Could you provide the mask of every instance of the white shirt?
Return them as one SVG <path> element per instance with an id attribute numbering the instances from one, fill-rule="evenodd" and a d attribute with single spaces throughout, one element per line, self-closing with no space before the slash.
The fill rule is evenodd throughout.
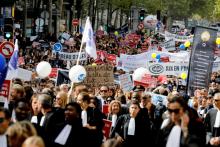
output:
<path id="1" fill-rule="evenodd" d="M 115 127 L 117 118 L 117 116 L 118 115 L 114 114 L 112 116 L 112 127 Z"/>
<path id="2" fill-rule="evenodd" d="M 65 145 L 68 138 L 72 129 L 72 126 L 67 124 L 62 130 L 55 140 L 55 143 L 62 144 L 60 145 Z"/>
<path id="3" fill-rule="evenodd" d="M 86 126 L 87 124 L 87 113 L 84 109 L 81 114 L 81 117 L 83 126 Z"/>
<path id="4" fill-rule="evenodd" d="M 129 122 L 128 129 L 128 135 L 135 135 L 135 118 L 131 118 Z"/>
<path id="5" fill-rule="evenodd" d="M 167 144 L 166 142 L 166 147 L 180 147 L 180 143 L 181 131 L 181 127 L 177 125 L 173 127 L 168 137 Z"/>
<path id="6" fill-rule="evenodd" d="M 6 135 L 0 135 L 0 147 L 7 147 L 7 139 Z"/>
<path id="7" fill-rule="evenodd" d="M 219 128 L 220 126 L 220 110 L 218 110 L 216 116 L 214 127 L 217 128 Z"/>

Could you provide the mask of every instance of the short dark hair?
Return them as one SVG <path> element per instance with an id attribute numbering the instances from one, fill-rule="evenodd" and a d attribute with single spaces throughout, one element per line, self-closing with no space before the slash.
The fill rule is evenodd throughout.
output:
<path id="1" fill-rule="evenodd" d="M 66 105 L 65 109 L 69 106 L 71 106 L 75 108 L 76 108 L 76 112 L 79 114 L 81 114 L 82 110 L 80 105 L 76 102 L 71 102 Z"/>
<path id="2" fill-rule="evenodd" d="M 0 108 L 0 112 L 3 112 L 5 115 L 5 119 L 10 120 L 11 116 L 11 114 L 9 110 L 5 108 L 1 107 Z"/>
<path id="3" fill-rule="evenodd" d="M 141 108 L 138 100 L 131 100 L 130 102 L 130 106 L 133 104 L 139 106 L 137 107 Z"/>
<path id="4" fill-rule="evenodd" d="M 91 99 L 88 93 L 84 92 L 82 92 L 78 94 L 82 96 L 82 100 L 83 102 L 87 102 L 89 104 L 90 103 L 90 99 Z"/>
<path id="5" fill-rule="evenodd" d="M 173 103 L 177 102 L 178 103 L 182 106 L 184 110 L 187 110 L 188 106 L 186 102 L 183 97 L 179 96 L 174 96 L 169 102 L 169 103 Z"/>

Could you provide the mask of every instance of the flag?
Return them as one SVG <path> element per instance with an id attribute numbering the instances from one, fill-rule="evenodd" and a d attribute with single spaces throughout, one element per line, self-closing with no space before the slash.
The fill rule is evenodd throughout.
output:
<path id="1" fill-rule="evenodd" d="M 82 40 L 82 44 L 85 43 L 86 43 L 86 47 L 85 49 L 88 55 L 93 58 L 95 59 L 97 58 L 96 47 L 96 46 L 93 35 L 94 34 L 93 31 L 89 18 L 89 16 L 86 21 L 86 22 L 83 34 Z"/>
<path id="2" fill-rule="evenodd" d="M 1 89 L 3 84 L 5 80 L 7 74 L 7 70 L 8 68 L 7 63 L 4 68 L 0 73 L 0 91 Z"/>
<path id="3" fill-rule="evenodd" d="M 15 77 L 16 77 L 17 73 L 18 65 L 18 41 L 16 38 L 15 44 L 15 48 L 13 53 L 8 64 L 8 70 L 6 79 L 11 80 Z"/>

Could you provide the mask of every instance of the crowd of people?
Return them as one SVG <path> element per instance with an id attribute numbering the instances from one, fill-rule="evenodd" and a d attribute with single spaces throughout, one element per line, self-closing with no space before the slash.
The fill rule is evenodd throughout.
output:
<path id="1" fill-rule="evenodd" d="M 21 80 L 17 78 L 13 79 L 9 98 L 7 102 L 1 104 L 0 109 L 0 146 L 8 147 L 50 147 L 54 146 L 61 147 L 82 147 L 86 146 L 97 147 L 133 147 L 137 146 L 162 147 L 191 147 L 220 146 L 220 73 L 214 72 L 211 77 L 210 85 L 209 89 L 199 89 L 194 92 L 194 97 L 189 97 L 184 91 L 183 85 L 179 85 L 174 77 L 169 78 L 165 81 L 160 83 L 154 89 L 146 89 L 143 85 L 134 86 L 132 90 L 128 92 L 124 92 L 119 86 L 111 87 L 104 85 L 95 88 L 80 84 L 72 86 L 68 84 L 55 85 L 54 81 L 48 78 L 42 79 L 34 79 L 30 82 Z M 133 47 L 127 44 L 123 36 L 109 35 L 96 38 L 97 49 L 106 51 L 110 54 L 120 55 L 120 53 L 135 54 L 142 52 L 143 46 L 149 48 L 149 36 L 153 41 L 153 43 L 158 44 L 158 40 L 163 40 L 157 34 L 150 36 L 142 33 L 140 40 L 133 43 Z M 24 63 L 19 65 L 22 68 L 34 71 L 37 64 L 41 61 L 49 61 L 53 67 L 67 69 L 67 62 L 58 59 L 60 58 L 53 54 L 51 49 L 43 48 L 38 49 L 34 46 L 28 49 L 20 49 L 19 56 L 24 58 Z M 77 52 L 81 43 L 81 34 L 75 34 L 73 45 L 67 48 L 67 52 Z M 167 103 L 165 104 L 160 101 L 154 104 L 150 92 L 167 97 Z M 107 120 L 111 122 L 109 133 L 103 132 L 106 124 L 103 120 Z M 88 60 L 87 64 L 92 64 L 95 60 Z M 116 71 L 122 73 L 126 73 L 123 71 Z"/>

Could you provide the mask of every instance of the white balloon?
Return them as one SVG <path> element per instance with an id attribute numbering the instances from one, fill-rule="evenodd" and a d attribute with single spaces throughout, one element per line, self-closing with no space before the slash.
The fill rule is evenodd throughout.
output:
<path id="1" fill-rule="evenodd" d="M 46 77 L 51 73 L 52 69 L 50 63 L 46 62 L 47 61 L 43 61 L 39 63 L 38 64 L 36 68 L 36 71 L 39 77 L 41 78 L 45 78 Z"/>
<path id="2" fill-rule="evenodd" d="M 69 72 L 69 77 L 71 81 L 75 83 L 79 83 L 83 81 L 85 79 L 86 75 L 86 71 L 84 67 L 80 65 L 76 65 L 72 67 Z"/>
<path id="3" fill-rule="evenodd" d="M 145 74 L 149 71 L 145 68 L 141 67 L 139 68 L 138 68 L 134 71 L 133 76 L 133 81 L 141 81 L 141 80 L 144 75 Z"/>

